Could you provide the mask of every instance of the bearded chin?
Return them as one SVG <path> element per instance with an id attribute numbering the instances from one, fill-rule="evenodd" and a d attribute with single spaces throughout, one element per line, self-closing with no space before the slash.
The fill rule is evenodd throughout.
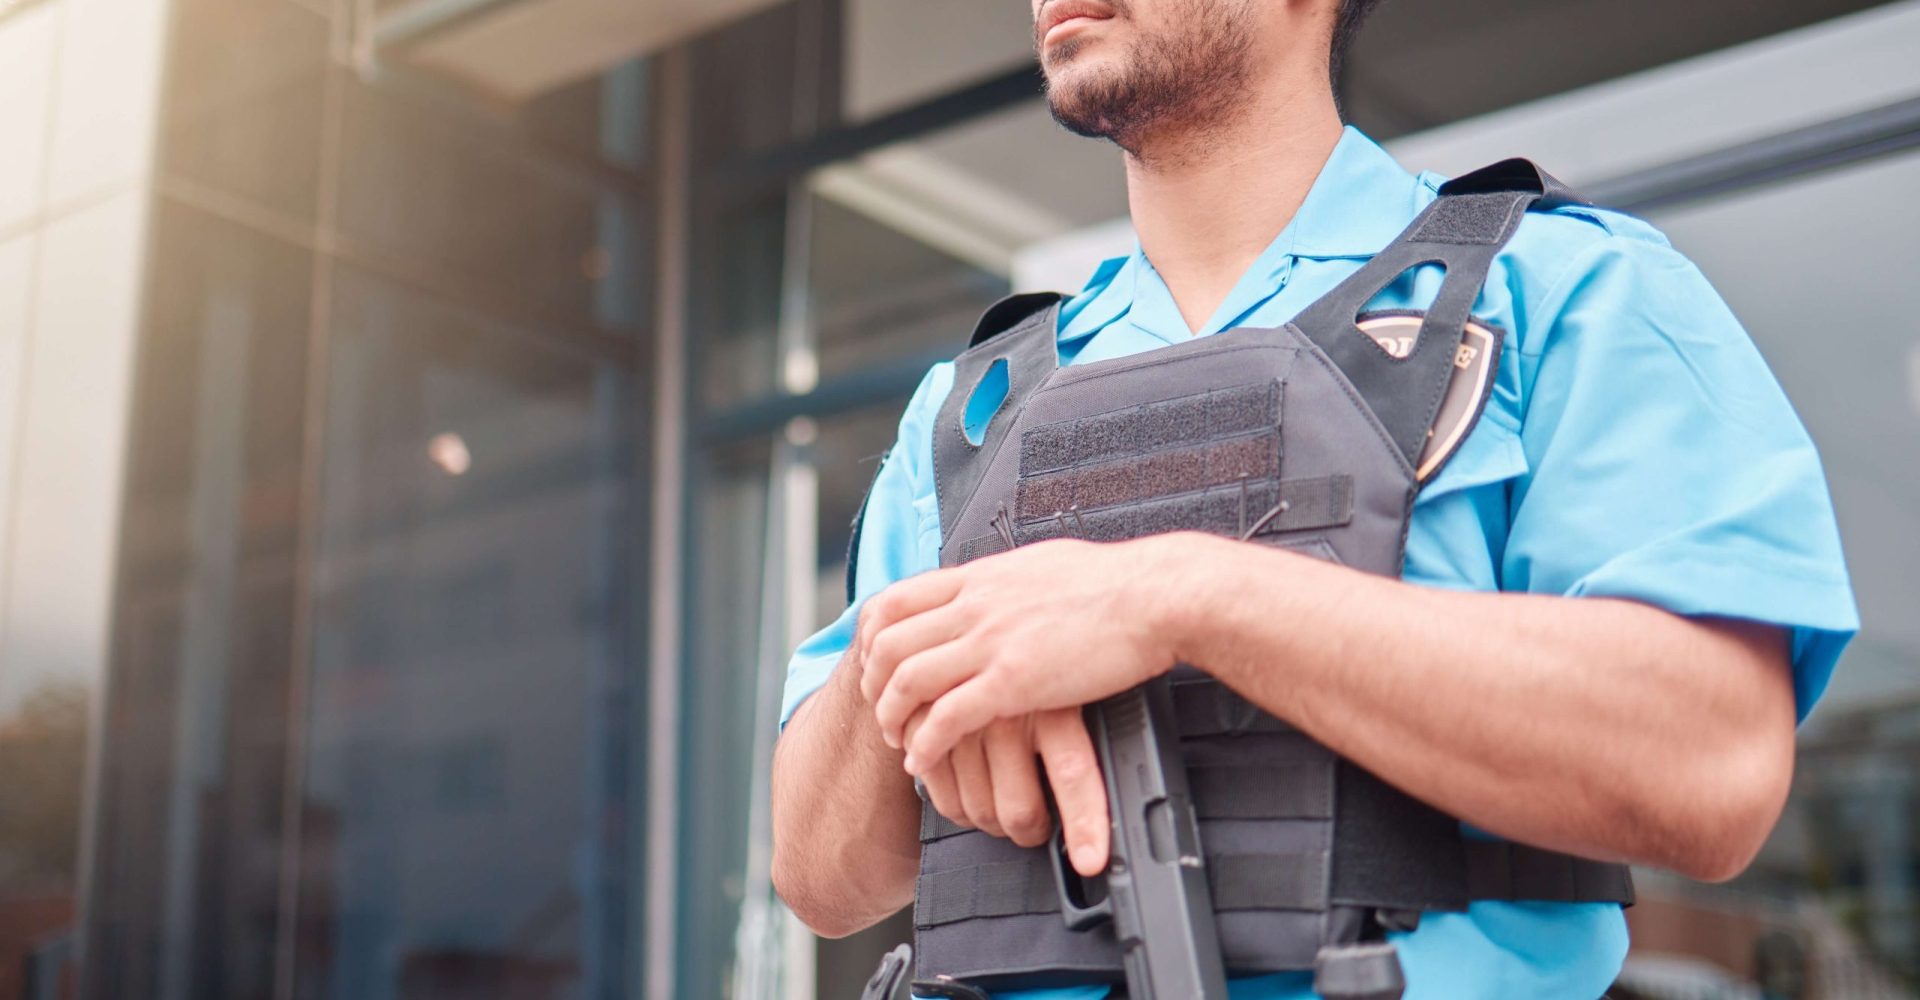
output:
<path id="1" fill-rule="evenodd" d="M 1081 136 L 1110 140 L 1129 152 L 1139 154 L 1147 141 L 1176 131 L 1183 134 L 1202 134 L 1231 116 L 1244 98 L 1244 82 L 1251 73 L 1251 37 L 1231 22 L 1218 22 L 1176 38 L 1156 38 L 1126 54 L 1121 66 L 1103 71 L 1072 73 L 1072 64 L 1082 47 L 1068 41 L 1052 56 L 1060 79 L 1050 72 L 1047 93 L 1050 113 L 1060 125 Z"/>
<path id="2" fill-rule="evenodd" d="M 1068 130 L 1083 137 L 1109 140 L 1132 151 L 1141 133 L 1149 131 L 1152 121 L 1161 116 L 1155 106 L 1164 95 L 1150 95 L 1142 92 L 1141 83 L 1134 74 L 1101 76 L 1065 87 L 1048 86 L 1049 109 L 1055 121 Z"/>

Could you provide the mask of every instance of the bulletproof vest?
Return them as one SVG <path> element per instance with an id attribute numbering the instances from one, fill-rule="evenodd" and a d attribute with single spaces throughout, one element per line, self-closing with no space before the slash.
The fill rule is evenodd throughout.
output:
<path id="1" fill-rule="evenodd" d="M 1575 202 L 1570 191 L 1526 161 L 1515 160 L 1454 180 L 1408 230 L 1332 292 L 1278 329 L 1238 329 L 1135 355 L 1062 368 L 1056 354 L 1059 295 L 1016 296 L 990 309 L 955 365 L 953 388 L 938 413 L 932 445 L 944 565 L 955 565 L 1061 536 L 1113 542 L 1172 531 L 1204 531 L 1297 552 L 1371 573 L 1399 577 L 1414 498 L 1473 428 L 1493 384 L 1505 332 L 1470 315 L 1492 263 L 1528 211 Z M 1463 837 L 1459 821 L 1388 785 L 1189 666 L 1173 673 L 1176 715 L 1225 964 L 1234 976 L 1313 969 L 1317 952 L 1414 925 L 1422 911 L 1463 911 L 1472 900 L 1632 902 L 1626 869 L 1507 842 Z M 1074 931 L 1065 926 L 1049 848 L 1028 849 L 948 822 L 927 806 L 914 917 L 919 979 L 947 977 L 992 990 L 1125 979 L 1111 927 Z M 1446 269 L 1436 301 L 1424 312 L 1360 313 L 1402 273 L 1429 263 Z"/>

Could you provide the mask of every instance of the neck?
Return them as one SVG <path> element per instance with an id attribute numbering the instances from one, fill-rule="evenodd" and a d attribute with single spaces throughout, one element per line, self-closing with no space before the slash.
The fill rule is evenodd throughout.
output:
<path id="1" fill-rule="evenodd" d="M 1278 81 L 1225 122 L 1211 123 L 1202 134 L 1154 136 L 1126 154 L 1131 216 L 1143 250 L 1169 288 L 1191 332 L 1205 324 L 1243 274 L 1293 218 L 1342 135 L 1342 127 L 1329 86 L 1321 76 L 1313 81 Z"/>

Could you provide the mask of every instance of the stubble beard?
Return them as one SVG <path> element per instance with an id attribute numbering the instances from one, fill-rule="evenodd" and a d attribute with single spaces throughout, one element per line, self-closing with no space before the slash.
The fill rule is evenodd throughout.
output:
<path id="1" fill-rule="evenodd" d="M 1057 123 L 1078 135 L 1109 140 L 1139 159 L 1183 156 L 1224 124 L 1246 100 L 1246 83 L 1252 75 L 1253 38 L 1242 17 L 1245 5 L 1208 0 L 1186 0 L 1170 20 L 1181 28 L 1139 40 L 1124 56 L 1119 67 L 1075 78 L 1069 70 L 1085 44 L 1066 41 L 1051 54 L 1047 92 L 1049 108 Z"/>

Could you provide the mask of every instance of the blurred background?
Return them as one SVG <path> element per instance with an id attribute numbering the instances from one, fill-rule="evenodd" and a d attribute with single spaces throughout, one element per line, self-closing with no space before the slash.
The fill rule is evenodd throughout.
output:
<path id="1" fill-rule="evenodd" d="M 817 942 L 780 909 L 768 886 L 765 788 L 786 650 L 839 610 L 849 520 L 920 374 L 958 348 L 978 309 L 1013 288 L 1078 287 L 1100 258 L 1131 249 L 1117 154 L 1054 128 L 1039 98 L 1022 0 L 0 0 L 0 1000 L 563 1000 L 849 998 L 904 920 L 842 942 Z M 1747 323 L 1823 449 L 1867 625 L 1807 728 L 1788 815 L 1749 875 L 1715 888 L 1643 872 L 1632 956 L 1617 998 L 1914 997 L 1920 964 L 1920 357 L 1910 273 L 1920 242 L 1920 3 L 1849 0 L 1399 0 L 1376 17 L 1340 85 L 1350 114 L 1413 168 L 1457 172 L 1507 155 L 1530 154 L 1598 200 L 1651 218 L 1701 264 Z"/>

